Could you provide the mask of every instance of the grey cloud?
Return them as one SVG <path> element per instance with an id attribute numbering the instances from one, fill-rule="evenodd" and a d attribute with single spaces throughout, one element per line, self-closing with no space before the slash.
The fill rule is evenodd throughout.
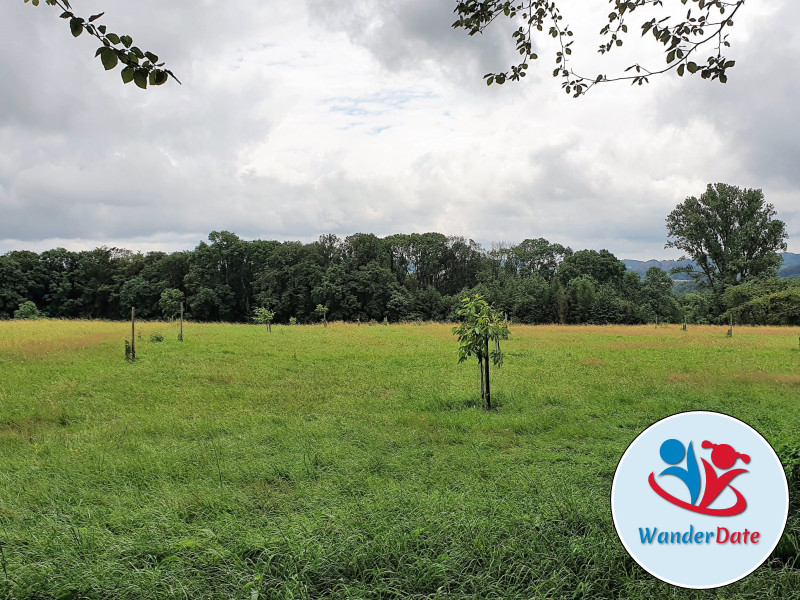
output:
<path id="1" fill-rule="evenodd" d="M 800 55 L 800 41 L 794 25 L 800 18 L 800 6 L 792 2 L 784 2 L 777 5 L 773 14 L 767 19 L 759 20 L 751 33 L 752 39 L 747 43 L 738 43 L 733 35 L 733 45 L 725 53 L 737 63 L 730 71 L 727 85 L 702 81 L 697 77 L 672 90 L 660 100 L 658 113 L 662 121 L 685 128 L 687 114 L 712 124 L 726 143 L 730 153 L 739 156 L 739 176 L 750 181 L 739 185 L 754 187 L 774 185 L 800 187 L 800 169 L 796 163 L 800 152 L 800 126 L 796 100 L 800 95 L 800 82 L 793 74 Z"/>
<path id="2" fill-rule="evenodd" d="M 449 79 L 457 81 L 479 81 L 485 72 L 503 70 L 516 58 L 510 34 L 492 27 L 482 35 L 469 37 L 463 29 L 456 30 L 451 27 L 456 18 L 454 2 L 443 0 L 406 0 L 388 3 L 377 0 L 306 0 L 311 22 L 322 28 L 343 31 L 355 42 L 367 48 L 383 66 L 391 70 L 411 69 L 418 70 L 425 62 L 444 72 Z"/>
<path id="3" fill-rule="evenodd" d="M 793 105 L 800 86 L 787 76 L 798 56 L 797 40 L 790 28 L 800 10 L 784 1 L 769 27 L 754 32 L 754 40 L 733 46 L 737 63 L 727 87 L 689 79 L 660 81 L 647 90 L 603 87 L 579 102 L 564 98 L 542 63 L 522 85 L 487 88 L 480 79 L 485 72 L 506 67 L 514 58 L 512 42 L 499 27 L 479 39 L 451 29 L 453 3 L 410 0 L 386 4 L 371 0 L 310 0 L 304 5 L 270 2 L 211 3 L 188 6 L 146 0 L 109 7 L 99 0 L 81 0 L 81 13 L 108 9 L 104 19 L 114 31 L 133 34 L 138 44 L 159 54 L 185 83 L 143 92 L 103 71 L 86 36 L 73 40 L 66 26 L 49 7 L 10 2 L 0 26 L 0 49 L 9 57 L 0 66 L 0 249 L 10 239 L 33 245 L 42 240 L 103 240 L 110 246 L 121 240 L 174 248 L 177 239 L 191 247 L 213 229 L 232 229 L 244 237 L 312 240 L 322 233 L 438 231 L 488 242 L 540 236 L 578 248 L 606 247 L 619 256 L 664 257 L 664 217 L 695 183 L 740 176 L 739 185 L 763 187 L 793 233 L 800 229 L 797 196 L 800 125 Z M 696 132 L 709 130 L 725 142 L 722 152 Z"/>

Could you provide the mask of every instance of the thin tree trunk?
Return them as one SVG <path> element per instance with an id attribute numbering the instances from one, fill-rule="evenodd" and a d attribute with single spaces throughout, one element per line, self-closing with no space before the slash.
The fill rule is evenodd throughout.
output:
<path id="1" fill-rule="evenodd" d="M 481 400 L 483 401 L 485 397 L 484 377 L 483 366 L 483 362 L 480 354 L 477 356 L 479 369 L 480 384 Z"/>
<path id="2" fill-rule="evenodd" d="M 485 350 L 484 354 L 485 368 L 485 390 L 486 406 L 487 410 L 491 410 L 490 386 L 489 371 L 489 342 L 488 335 L 485 339 Z"/>

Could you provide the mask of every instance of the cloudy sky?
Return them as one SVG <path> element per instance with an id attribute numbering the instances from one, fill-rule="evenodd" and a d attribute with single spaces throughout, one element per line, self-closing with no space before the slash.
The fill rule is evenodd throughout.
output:
<path id="1" fill-rule="evenodd" d="M 578 101 L 565 95 L 552 75 L 554 47 L 545 39 L 524 83 L 487 87 L 481 76 L 512 63 L 515 51 L 506 26 L 477 39 L 452 29 L 454 0 L 353 0 L 116 1 L 73 0 L 74 12 L 85 16 L 105 10 L 102 24 L 160 56 L 183 82 L 144 91 L 121 82 L 118 70 L 107 73 L 93 56 L 98 43 L 87 35 L 73 39 L 57 8 L 5 1 L 0 29 L 0 251 L 62 247 L 76 250 L 105 245 L 143 251 L 191 249 L 212 230 L 231 230 L 245 238 L 312 241 L 322 234 L 439 232 L 471 238 L 483 244 L 542 237 L 577 248 L 606 248 L 621 258 L 665 258 L 679 255 L 665 248 L 665 216 L 679 203 L 714 181 L 762 189 L 788 227 L 790 251 L 800 252 L 800 82 L 792 76 L 800 59 L 799 4 L 791 0 L 746 3 L 731 33 L 729 57 L 737 61 L 726 85 L 670 75 L 635 89 L 624 83 L 599 86 Z M 635 33 L 610 63 L 595 53 L 609 3 L 598 0 L 562 0 L 562 11 L 577 35 L 574 68 L 611 73 L 643 56 L 656 67 L 664 59 Z"/>

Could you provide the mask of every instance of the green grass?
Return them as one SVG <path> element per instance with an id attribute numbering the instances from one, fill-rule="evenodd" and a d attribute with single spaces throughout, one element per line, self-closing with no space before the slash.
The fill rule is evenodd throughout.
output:
<path id="1" fill-rule="evenodd" d="M 265 326 L 188 324 L 181 344 L 174 324 L 141 323 L 135 364 L 124 362 L 123 340 L 131 328 L 122 322 L 0 321 L 0 598 L 650 598 L 800 598 L 800 571 L 795 563 L 800 535 L 796 488 L 788 530 L 771 560 L 742 581 L 717 591 L 687 591 L 664 584 L 642 571 L 626 554 L 614 531 L 608 504 L 615 465 L 629 443 L 652 422 L 675 412 L 696 409 L 723 411 L 750 423 L 777 448 L 800 448 L 800 355 L 797 329 L 737 328 L 728 340 L 725 327 L 541 327 L 512 327 L 504 369 L 493 372 L 492 390 L 497 409 L 487 413 L 477 404 L 478 364 L 456 365 L 456 343 L 447 325 L 346 326 Z M 162 344 L 148 340 L 155 331 L 166 335 Z"/>

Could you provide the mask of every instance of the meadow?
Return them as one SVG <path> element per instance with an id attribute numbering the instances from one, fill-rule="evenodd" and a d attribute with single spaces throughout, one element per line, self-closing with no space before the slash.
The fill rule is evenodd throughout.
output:
<path id="1" fill-rule="evenodd" d="M 123 344 L 129 323 L 41 320 L 0 323 L 0 599 L 153 598 L 699 598 L 800 598 L 800 525 L 797 476 L 800 471 L 800 354 L 797 328 L 736 328 L 729 339 L 725 327 L 512 326 L 503 369 L 492 371 L 492 412 L 480 407 L 477 364 L 457 365 L 455 338 L 446 324 L 289 326 L 210 324 L 187 324 L 182 344 L 173 323 L 140 323 L 136 362 L 125 362 Z M 693 591 L 670 587 L 647 574 L 626 554 L 614 531 L 609 505 L 613 472 L 627 445 L 652 422 L 685 409 L 726 412 L 754 426 L 774 446 L 792 475 L 790 523 L 774 555 L 749 577 L 719 590 Z M 161 344 L 148 340 L 155 331 L 165 335 Z"/>

